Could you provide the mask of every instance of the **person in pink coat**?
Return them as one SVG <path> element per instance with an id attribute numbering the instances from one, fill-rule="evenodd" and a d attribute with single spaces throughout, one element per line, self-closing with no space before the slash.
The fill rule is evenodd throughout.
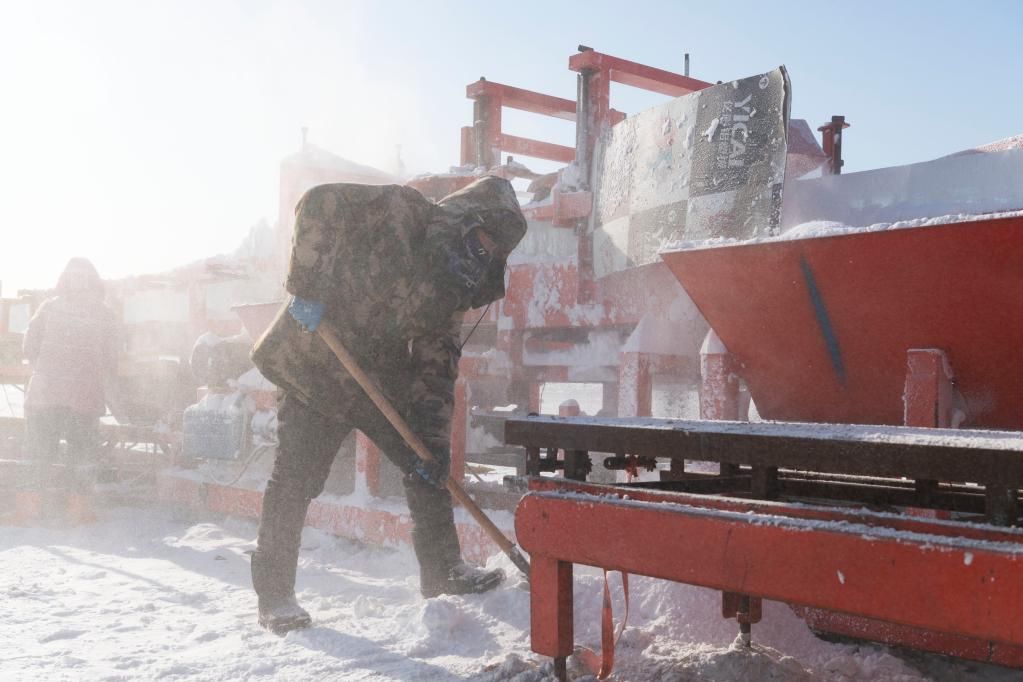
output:
<path id="1" fill-rule="evenodd" d="M 82 464 L 88 464 L 97 445 L 99 419 L 106 411 L 106 386 L 115 377 L 117 345 L 114 312 L 104 303 L 104 288 L 96 268 L 86 258 L 71 258 L 60 276 L 52 296 L 40 305 L 30 322 L 23 341 L 23 350 L 32 370 L 25 401 L 26 433 L 26 454 L 36 462 L 40 475 L 46 466 L 61 460 L 61 439 L 68 443 L 64 460 L 71 475 L 70 485 L 76 484 L 74 473 Z"/>

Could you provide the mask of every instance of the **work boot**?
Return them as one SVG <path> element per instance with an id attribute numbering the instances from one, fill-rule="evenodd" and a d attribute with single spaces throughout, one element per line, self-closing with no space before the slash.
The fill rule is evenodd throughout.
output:
<path id="1" fill-rule="evenodd" d="M 428 571 L 423 571 L 421 578 L 421 592 L 424 597 L 431 598 L 444 594 L 454 595 L 483 593 L 493 589 L 502 583 L 506 576 L 502 569 L 486 570 L 473 567 L 460 561 L 445 574 L 432 574 Z"/>
<path id="2" fill-rule="evenodd" d="M 258 597 L 258 625 L 281 637 L 290 631 L 307 628 L 311 625 L 311 618 L 308 612 L 298 605 L 294 594 L 288 596 L 278 597 Z"/>
<path id="3" fill-rule="evenodd" d="M 278 635 L 283 635 L 292 630 L 309 627 L 311 623 L 310 615 L 296 603 L 295 586 L 301 531 L 309 500 L 300 495 L 281 495 L 278 489 L 268 486 L 264 502 L 257 547 L 251 558 L 251 570 L 253 587 L 258 597 L 258 621 L 261 626 Z"/>
<path id="4" fill-rule="evenodd" d="M 252 556 L 251 561 L 252 582 L 258 597 L 258 624 L 273 633 L 281 636 L 292 630 L 305 628 L 311 626 L 311 618 L 307 611 L 298 605 L 294 592 L 295 563 L 289 557 L 282 561 L 267 557 L 263 552 L 257 550 Z"/>
<path id="5" fill-rule="evenodd" d="M 412 531 L 412 543 L 420 565 L 420 590 L 424 597 L 430 598 L 443 594 L 469 594 L 486 592 L 498 586 L 506 577 L 502 570 L 485 571 L 465 564 L 461 558 L 460 545 L 454 521 L 451 499 L 448 491 L 408 477 L 405 481 L 406 494 L 414 525 Z"/>

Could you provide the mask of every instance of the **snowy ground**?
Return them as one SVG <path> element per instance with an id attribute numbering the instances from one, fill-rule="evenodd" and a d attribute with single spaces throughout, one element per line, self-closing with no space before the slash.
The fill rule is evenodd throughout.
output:
<path id="1" fill-rule="evenodd" d="M 64 528 L 54 523 L 38 528 L 0 527 L 0 680 L 452 680 L 537 682 L 549 678 L 550 662 L 529 652 L 529 595 L 514 578 L 488 595 L 425 600 L 418 595 L 415 561 L 410 552 L 365 547 L 315 531 L 305 531 L 299 578 L 299 599 L 313 614 L 315 627 L 279 638 L 260 630 L 255 623 L 255 599 L 249 585 L 248 556 L 256 530 L 253 523 L 227 519 L 174 519 L 172 510 L 121 507 L 102 511 L 100 523 L 86 528 Z M 1019 673 L 935 657 L 894 653 L 881 647 L 829 644 L 816 639 L 785 605 L 765 604 L 765 621 L 754 627 L 754 649 L 732 648 L 736 625 L 720 618 L 718 594 L 674 583 L 633 577 L 630 620 L 619 647 L 615 680 L 646 681 L 689 680 L 865 680 L 971 680 L 988 682 L 1017 679 Z M 594 646 L 599 640 L 600 577 L 595 570 L 576 567 L 576 643 Z M 491 561 L 512 571 L 503 557 Z M 576 666 L 575 679 L 587 678 Z"/>

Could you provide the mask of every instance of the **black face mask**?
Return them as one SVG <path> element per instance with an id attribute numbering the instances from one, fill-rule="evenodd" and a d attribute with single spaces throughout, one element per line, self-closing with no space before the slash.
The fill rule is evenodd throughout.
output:
<path id="1" fill-rule="evenodd" d="M 463 311 L 483 306 L 504 296 L 503 275 L 505 260 L 500 255 L 488 252 L 482 243 L 479 235 L 484 224 L 483 215 L 477 212 L 468 212 L 456 222 L 449 223 L 446 229 L 450 231 L 446 240 L 438 243 L 431 259 L 431 275 L 434 284 L 438 289 L 438 303 L 444 300 L 446 306 Z"/>
<path id="2" fill-rule="evenodd" d="M 466 233 L 462 241 L 462 248 L 456 247 L 448 256 L 448 270 L 455 278 L 458 283 L 471 294 L 476 291 L 486 275 L 488 269 L 493 261 L 493 257 L 486 250 L 480 240 L 476 228 Z"/>

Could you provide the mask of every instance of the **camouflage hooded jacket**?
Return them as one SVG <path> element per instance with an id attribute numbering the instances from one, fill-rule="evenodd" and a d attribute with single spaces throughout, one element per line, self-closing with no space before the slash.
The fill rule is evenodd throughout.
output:
<path id="1" fill-rule="evenodd" d="M 459 356 L 461 324 L 465 311 L 504 296 L 504 258 L 493 261 L 479 287 L 470 291 L 449 272 L 451 259 L 466 257 L 464 233 L 479 222 L 507 255 L 525 233 L 526 225 L 510 183 L 497 177 L 485 177 L 434 204 L 410 187 L 335 184 L 313 187 L 299 202 L 286 288 L 292 295 L 325 303 L 324 319 L 336 329 L 342 341 L 401 413 L 412 414 L 413 427 L 423 436 L 448 437 Z M 253 359 L 263 374 L 289 394 L 322 414 L 357 425 L 365 410 L 376 409 L 318 335 L 303 331 L 284 306 L 253 351 Z M 413 418 L 426 413 L 426 425 Z"/>

